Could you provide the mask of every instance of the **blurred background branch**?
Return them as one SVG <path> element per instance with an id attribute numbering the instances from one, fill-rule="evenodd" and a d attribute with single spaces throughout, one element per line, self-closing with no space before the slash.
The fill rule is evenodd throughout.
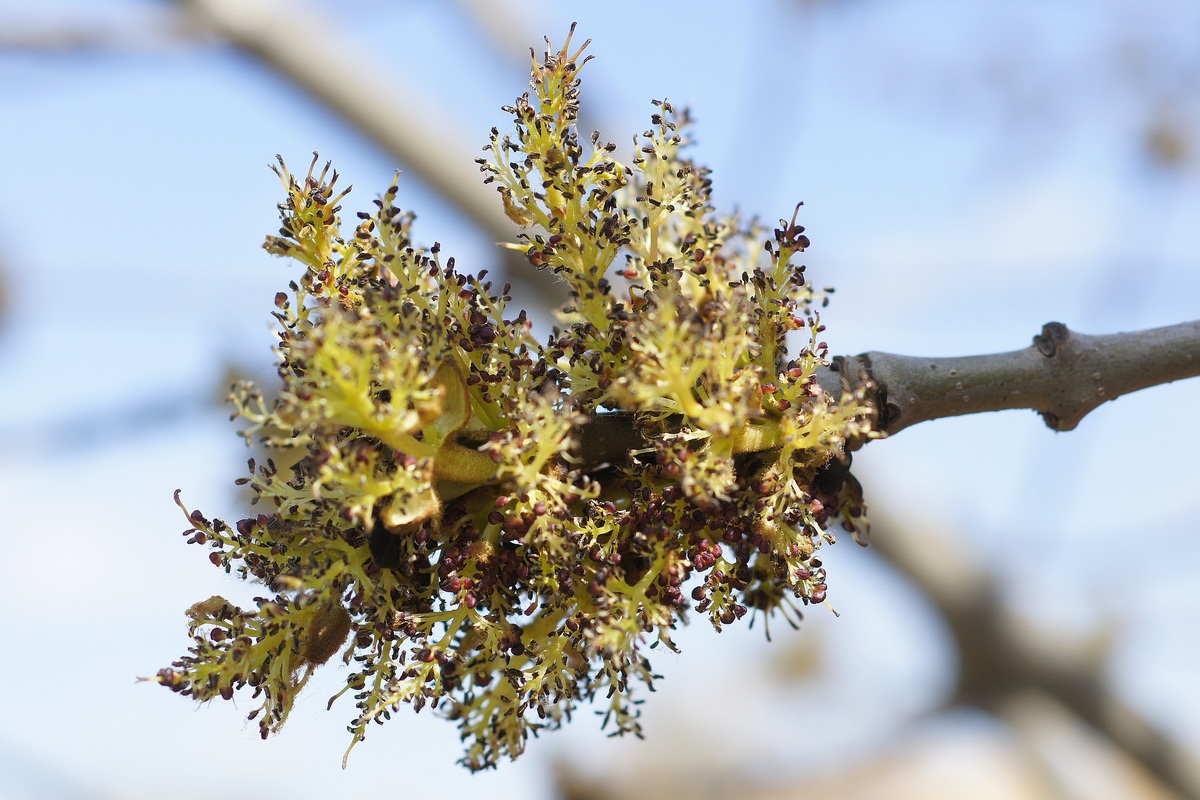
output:
<path id="1" fill-rule="evenodd" d="M 202 42 L 206 38 L 198 28 L 172 9 L 147 7 L 140 10 L 136 24 L 129 24 L 126 19 L 118 22 L 105 19 L 103 15 L 66 18 L 21 20 L 10 18 L 0 23 L 0 52 L 23 54 L 40 57 L 75 57 L 85 55 L 150 54 L 173 51 Z"/>
<path id="2" fill-rule="evenodd" d="M 1034 627 L 1027 621 L 1011 614 L 1005 601 L 1007 595 L 981 563 L 961 544 L 962 538 L 926 525 L 919 526 L 873 515 L 873 546 L 933 602 L 952 635 L 957 655 L 958 679 L 949 704 L 962 704 L 1007 717 L 1039 695 L 1049 696 L 1097 731 L 1181 797 L 1200 798 L 1200 758 L 1180 745 L 1165 730 L 1145 718 L 1113 691 L 1103 674 L 1106 652 L 1094 650 L 1097 643 L 1070 642 Z"/>
<path id="3" fill-rule="evenodd" d="M 455 105 L 426 94 L 403 73 L 391 68 L 342 33 L 340 24 L 311 5 L 277 0 L 179 0 L 181 6 L 203 25 L 305 90 L 392 155 L 499 241 L 514 241 L 516 228 L 505 216 L 492 188 L 483 185 L 478 166 L 479 148 L 463 135 Z"/>

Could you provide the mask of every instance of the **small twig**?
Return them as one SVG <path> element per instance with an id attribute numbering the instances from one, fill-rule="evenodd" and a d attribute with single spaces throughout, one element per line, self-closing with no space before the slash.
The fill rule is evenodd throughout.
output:
<path id="1" fill-rule="evenodd" d="M 845 387 L 873 383 L 878 429 L 890 435 L 919 422 L 960 415 L 1010 409 L 1032 409 L 1040 413 L 1048 426 L 1057 431 L 1071 431 L 1093 409 L 1122 395 L 1148 387 L 1200 375 L 1200 320 L 1151 330 L 1097 336 L 1075 333 L 1059 322 L 1047 323 L 1030 347 L 1017 351 L 984 356 L 923 358 L 873 352 L 837 360 L 822 383 L 828 390 L 836 386 L 838 378 Z"/>

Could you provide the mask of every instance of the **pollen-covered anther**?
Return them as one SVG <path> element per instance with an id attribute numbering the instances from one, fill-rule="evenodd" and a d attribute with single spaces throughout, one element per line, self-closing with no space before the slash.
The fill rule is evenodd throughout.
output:
<path id="1" fill-rule="evenodd" d="M 351 626 L 351 617 L 345 608 L 339 604 L 335 604 L 318 608 L 314 613 L 304 634 L 301 656 L 305 663 L 315 666 L 323 664 L 337 652 L 347 640 Z"/>

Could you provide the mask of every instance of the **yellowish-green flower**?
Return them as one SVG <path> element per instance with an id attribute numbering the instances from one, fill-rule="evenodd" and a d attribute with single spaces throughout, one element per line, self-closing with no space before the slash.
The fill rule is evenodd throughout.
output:
<path id="1" fill-rule="evenodd" d="M 216 596 L 189 610 L 193 646 L 156 680 L 203 702 L 249 688 L 263 703 L 254 712 L 264 736 L 280 727 L 311 670 L 338 654 L 350 668 L 343 694 L 353 696 L 352 746 L 401 704 L 434 705 L 462 728 L 466 766 L 479 770 L 520 754 L 530 733 L 560 724 L 579 702 L 604 698 L 606 722 L 618 732 L 638 731 L 637 687 L 655 679 L 645 655 L 694 610 L 720 629 L 752 611 L 797 616 L 799 606 L 824 602 L 827 588 L 818 550 L 836 523 L 861 531 L 862 501 L 846 468 L 847 442 L 871 436 L 861 395 L 833 399 L 814 379 L 826 356 L 812 290 L 793 258 L 809 244 L 794 216 L 770 233 L 714 209 L 708 173 L 685 158 L 687 117 L 661 101 L 629 167 L 614 159 L 615 146 L 577 138 L 581 47 L 568 44 L 534 62 L 532 90 L 509 107 L 516 130 L 491 136 L 490 159 L 480 162 L 509 216 L 524 228 L 516 247 L 571 292 L 548 341 L 535 341 L 525 312 L 510 313 L 508 291 L 412 243 L 413 215 L 397 208 L 395 182 L 344 238 L 336 173 L 311 167 L 302 179 L 278 165 L 286 192 L 280 234 L 266 239 L 266 250 L 299 262 L 304 273 L 277 297 L 279 388 L 274 403 L 245 383 L 232 392 L 248 441 L 288 455 L 287 466 L 251 460 L 247 483 L 262 511 L 231 525 L 187 509 L 189 541 L 209 548 L 212 563 L 266 587 L 255 609 L 243 610 Z"/>

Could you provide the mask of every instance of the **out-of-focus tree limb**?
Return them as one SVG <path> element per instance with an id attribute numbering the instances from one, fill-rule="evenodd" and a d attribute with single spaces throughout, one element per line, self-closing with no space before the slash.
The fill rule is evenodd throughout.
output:
<path id="1" fill-rule="evenodd" d="M 237 47 L 257 57 L 349 122 L 397 159 L 499 241 L 514 241 L 516 227 L 505 216 L 493 190 L 484 186 L 475 160 L 478 149 L 455 132 L 461 129 L 450 110 L 405 82 L 403 77 L 342 36 L 339 26 L 308 4 L 279 2 L 275 0 L 176 0 L 200 22 Z"/>
<path id="2" fill-rule="evenodd" d="M 528 49 L 530 41 L 524 28 L 517 20 L 519 10 L 492 0 L 456 0 L 455 5 L 459 6 L 463 14 L 491 45 L 496 58 L 509 60 L 525 69 L 528 65 Z M 545 31 L 538 31 L 534 37 L 544 35 Z"/>
<path id="3" fill-rule="evenodd" d="M 1084 723 L 1058 700 L 1042 692 L 1027 691 L 1007 699 L 998 713 L 1002 720 L 1011 731 L 1029 769 L 1037 772 L 1056 800 L 1098 800 L 1102 798 L 1118 798 L 1122 800 L 1177 800 L 1179 794 L 1149 773 L 1134 759 L 1126 754 L 1107 737 Z"/>
<path id="4" fill-rule="evenodd" d="M 873 546 L 886 557 L 934 603 L 953 635 L 959 657 L 959 678 L 953 701 L 1001 714 L 1009 701 L 1030 691 L 1050 695 L 1140 763 L 1151 774 L 1185 798 L 1200 798 L 1200 763 L 1195 755 L 1182 748 L 1173 738 L 1122 700 L 1103 679 L 1094 659 L 1041 636 L 1006 612 L 998 585 L 981 566 L 954 545 L 954 539 L 929 528 L 896 524 L 873 514 Z"/>
<path id="5" fill-rule="evenodd" d="M 0 51 L 48 54 L 75 53 L 137 53 L 170 50 L 195 41 L 198 37 L 196 31 L 180 21 L 178 14 L 147 9 L 139 12 L 136 24 L 117 25 L 103 20 L 67 19 L 56 18 L 51 21 L 6 18 L 0 21 Z"/>
<path id="6" fill-rule="evenodd" d="M 340 26 L 309 4 L 276 0 L 172 0 L 183 15 L 150 14 L 138 25 L 118 28 L 100 21 L 57 21 L 52 24 L 9 24 L 0 31 L 0 49 L 37 51 L 108 51 L 143 50 L 216 37 L 258 58 L 347 121 L 398 160 L 498 241 L 514 241 L 517 227 L 505 216 L 494 191 L 485 186 L 475 161 L 479 148 L 459 135 L 451 108 L 424 94 L 340 32 Z"/>
<path id="7" fill-rule="evenodd" d="M 0 261 L 0 331 L 6 322 L 9 310 L 8 278 L 4 262 Z"/>

